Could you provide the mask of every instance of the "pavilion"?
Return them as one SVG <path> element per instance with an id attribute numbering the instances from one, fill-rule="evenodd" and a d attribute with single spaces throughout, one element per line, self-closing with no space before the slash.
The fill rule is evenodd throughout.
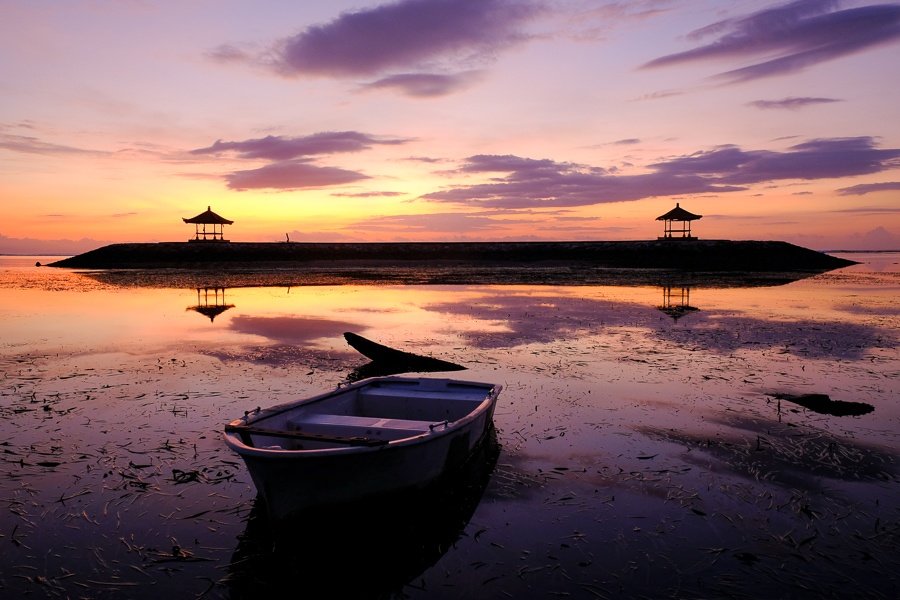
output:
<path id="1" fill-rule="evenodd" d="M 692 236 L 690 222 L 702 218 L 702 215 L 694 214 L 680 207 L 680 203 L 676 203 L 676 207 L 655 219 L 664 221 L 664 236 L 657 238 L 661 240 L 678 239 L 694 240 L 698 238 Z"/>
<path id="2" fill-rule="evenodd" d="M 234 222 L 225 218 L 212 211 L 209 205 L 206 211 L 196 216 L 189 219 L 183 217 L 183 222 L 195 224 L 195 238 L 188 241 L 215 241 L 228 242 L 224 238 L 224 225 L 230 225 Z M 207 225 L 211 226 L 208 231 Z"/>

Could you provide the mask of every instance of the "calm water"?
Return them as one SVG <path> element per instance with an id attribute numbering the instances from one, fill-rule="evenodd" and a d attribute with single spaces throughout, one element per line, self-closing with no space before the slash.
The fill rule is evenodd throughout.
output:
<path id="1" fill-rule="evenodd" d="M 900 453 L 900 253 L 846 255 L 864 264 L 780 285 L 747 287 L 575 286 L 258 286 L 184 286 L 184 273 L 161 279 L 34 268 L 44 257 L 0 257 L 0 502 L 0 595 L 98 598 L 255 597 L 282 584 L 301 586 L 313 597 L 523 598 L 528 597 L 843 597 L 849 584 L 860 597 L 889 598 L 898 596 L 900 513 L 897 458 Z M 437 494 L 397 499 L 398 506 L 360 506 L 350 514 L 312 514 L 293 537 L 274 539 L 254 508 L 255 491 L 242 462 L 221 441 L 222 425 L 244 411 L 331 389 L 366 362 L 343 342 L 344 330 L 469 367 L 450 376 L 504 384 L 495 419 L 498 440 L 472 469 Z M 804 394 L 826 394 L 832 402 L 823 407 L 803 405 Z"/>

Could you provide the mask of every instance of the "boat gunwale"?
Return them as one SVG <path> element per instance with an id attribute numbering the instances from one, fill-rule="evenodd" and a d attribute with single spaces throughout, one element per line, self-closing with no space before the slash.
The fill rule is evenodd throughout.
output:
<path id="1" fill-rule="evenodd" d="M 377 383 L 404 382 L 428 381 L 483 388 L 486 396 L 477 406 L 462 417 L 454 421 L 443 421 L 423 432 L 371 446 L 355 445 L 308 449 L 262 448 L 247 445 L 240 438 L 240 434 L 233 430 L 224 432 L 225 443 L 233 450 L 241 455 L 255 458 L 284 459 L 312 458 L 381 452 L 408 447 L 424 443 L 446 436 L 463 428 L 489 410 L 490 406 L 495 403 L 503 386 L 499 384 L 443 378 L 418 378 L 387 376 L 367 379 L 314 396 L 273 406 L 231 421 L 228 425 L 229 428 L 252 424 L 297 408 L 302 405 L 313 404 L 352 390 L 367 387 Z"/>

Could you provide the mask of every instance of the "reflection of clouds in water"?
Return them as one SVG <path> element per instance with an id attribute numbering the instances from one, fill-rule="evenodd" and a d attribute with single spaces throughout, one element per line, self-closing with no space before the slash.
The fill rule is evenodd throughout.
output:
<path id="1" fill-rule="evenodd" d="M 890 333 L 882 329 L 862 324 L 807 320 L 789 321 L 765 320 L 742 316 L 726 316 L 705 312 L 696 315 L 686 327 L 661 329 L 655 333 L 660 338 L 683 345 L 698 345 L 707 350 L 723 353 L 746 347 L 778 348 L 781 352 L 808 358 L 831 358 L 860 359 L 869 348 L 893 346 Z"/>
<path id="2" fill-rule="evenodd" d="M 469 331 L 461 334 L 469 345 L 482 349 L 503 348 L 535 343 L 547 343 L 571 338 L 578 332 L 599 333 L 610 327 L 638 327 L 651 330 L 655 338 L 721 353 L 734 351 L 740 348 L 778 348 L 784 352 L 807 358 L 837 358 L 858 359 L 870 348 L 892 346 L 893 335 L 883 329 L 862 324 L 811 320 L 779 321 L 705 311 L 694 313 L 676 326 L 653 306 L 604 299 L 578 298 L 550 294 L 530 295 L 506 295 L 494 294 L 466 304 L 450 303 L 429 305 L 428 311 L 467 316 L 505 327 L 506 331 Z"/>
<path id="3" fill-rule="evenodd" d="M 236 332 L 261 336 L 277 342 L 293 344 L 304 343 L 323 338 L 340 338 L 344 331 L 360 329 L 362 326 L 357 323 L 324 319 L 285 316 L 281 317 L 258 317 L 241 315 L 233 318 L 230 322 L 230 328 Z"/>
<path id="4" fill-rule="evenodd" d="M 484 349 L 518 346 L 533 343 L 547 343 L 570 337 L 573 333 L 587 329 L 595 332 L 607 326 L 639 324 L 648 320 L 649 312 L 645 306 L 632 303 L 544 294 L 524 295 L 499 295 L 485 296 L 466 304 L 456 303 L 433 304 L 425 308 L 434 312 L 466 316 L 506 327 L 506 331 L 468 331 L 461 334 L 470 345 Z"/>
<path id="5" fill-rule="evenodd" d="M 334 370 L 345 370 L 359 362 L 356 353 L 350 350 L 345 352 L 335 351 L 328 351 L 313 347 L 299 346 L 291 344 L 273 344 L 265 345 L 243 346 L 239 348 L 230 348 L 206 350 L 202 354 L 216 358 L 222 362 L 241 361 L 268 365 L 273 367 L 300 368 L 326 372 Z"/>
<path id="6" fill-rule="evenodd" d="M 900 316 L 900 306 L 892 305 L 877 305 L 879 306 L 866 305 L 844 304 L 834 307 L 838 310 L 852 314 L 859 315 L 886 316 Z M 865 302 L 877 302 L 877 299 L 867 298 Z"/>

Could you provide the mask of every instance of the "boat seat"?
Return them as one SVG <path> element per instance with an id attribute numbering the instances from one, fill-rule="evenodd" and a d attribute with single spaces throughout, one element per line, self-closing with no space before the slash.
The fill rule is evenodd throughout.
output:
<path id="1" fill-rule="evenodd" d="M 426 421 L 345 415 L 315 413 L 303 415 L 303 419 L 292 423 L 298 426 L 310 424 L 349 426 L 360 428 L 396 429 L 410 431 L 427 431 L 434 422 Z"/>
<path id="2" fill-rule="evenodd" d="M 287 422 L 288 429 L 302 434 L 336 437 L 349 437 L 388 441 L 402 439 L 417 436 L 429 431 L 434 422 L 428 421 L 420 421 L 379 417 L 366 417 L 320 413 L 309 413 Z"/>

